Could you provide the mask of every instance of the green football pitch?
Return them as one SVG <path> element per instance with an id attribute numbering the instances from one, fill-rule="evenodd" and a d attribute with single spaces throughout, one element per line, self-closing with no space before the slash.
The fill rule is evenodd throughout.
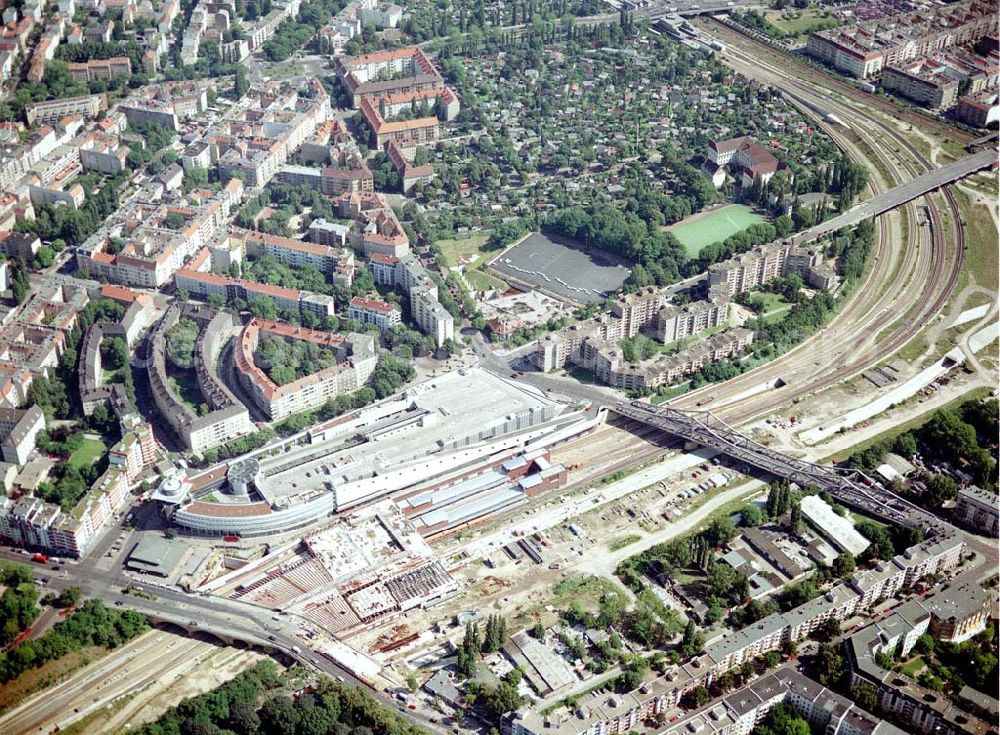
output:
<path id="1" fill-rule="evenodd" d="M 689 258 L 696 258 L 702 247 L 724 239 L 745 229 L 751 225 L 766 221 L 763 217 L 755 213 L 748 206 L 733 204 L 705 213 L 695 214 L 668 228 L 685 248 Z"/>

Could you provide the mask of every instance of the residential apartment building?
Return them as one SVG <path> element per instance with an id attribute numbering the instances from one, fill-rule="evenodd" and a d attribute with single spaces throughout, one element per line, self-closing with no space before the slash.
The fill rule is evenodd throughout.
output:
<path id="1" fill-rule="evenodd" d="M 11 231 L 0 233 L 0 250 L 7 258 L 22 258 L 27 264 L 33 260 L 41 246 L 41 240 L 32 233 L 23 233 Z"/>
<path id="2" fill-rule="evenodd" d="M 680 305 L 669 304 L 661 308 L 657 313 L 654 321 L 655 337 L 659 342 L 666 344 L 693 336 L 707 329 L 728 325 L 730 302 L 723 300 L 714 301 L 700 300 L 688 304 Z"/>
<path id="3" fill-rule="evenodd" d="M 360 106 L 362 118 L 370 129 L 373 141 L 378 148 L 384 148 L 391 142 L 402 148 L 409 148 L 435 141 L 438 137 L 439 119 L 437 110 L 442 110 L 444 120 L 452 120 L 459 112 L 458 96 L 448 88 L 444 88 L 420 90 L 362 99 Z M 399 119 L 400 113 L 406 112 L 407 116 Z"/>
<path id="4" fill-rule="evenodd" d="M 902 13 L 878 22 L 847 26 L 812 33 L 807 41 L 806 52 L 825 63 L 856 77 L 866 79 L 877 75 L 886 67 L 905 63 L 928 54 L 974 42 L 996 29 L 995 8 L 984 0 L 968 0 L 959 3 L 924 8 L 908 13 Z"/>
<path id="5" fill-rule="evenodd" d="M 126 473 L 118 467 L 109 467 L 99 478 L 77 506 L 67 513 L 62 511 L 58 505 L 50 504 L 26 494 L 16 501 L 6 497 L 0 497 L 0 536 L 19 546 L 44 550 L 54 555 L 77 558 L 86 554 L 102 527 L 110 523 L 116 515 L 131 499 Z"/>
<path id="6" fill-rule="evenodd" d="M 414 255 L 408 254 L 397 259 L 394 279 L 395 285 L 404 291 L 409 297 L 410 315 L 421 331 L 433 337 L 438 347 L 442 346 L 446 341 L 454 339 L 454 318 L 438 301 L 438 287 Z"/>
<path id="7" fill-rule="evenodd" d="M 273 300 L 278 309 L 302 313 L 308 312 L 321 319 L 335 314 L 335 299 L 331 296 L 266 284 L 239 278 L 220 275 L 210 272 L 212 260 L 209 248 L 205 247 L 195 255 L 187 265 L 175 274 L 175 286 L 188 290 L 190 295 L 205 299 L 213 295 L 221 296 L 227 304 L 237 300 L 249 303 L 253 298 L 263 297 Z"/>
<path id="8" fill-rule="evenodd" d="M 314 408 L 337 396 L 354 391 L 364 385 L 374 370 L 378 359 L 374 338 L 370 335 L 354 333 L 343 336 L 254 318 L 241 332 L 234 350 L 238 379 L 258 407 L 274 422 L 289 415 Z M 332 366 L 282 385 L 277 385 L 255 361 L 255 354 L 261 338 L 265 336 L 290 341 L 304 340 L 335 351 L 337 362 Z"/>
<path id="9" fill-rule="evenodd" d="M 101 79 L 109 79 L 121 76 L 130 76 L 132 72 L 130 58 L 125 56 L 106 59 L 95 59 L 81 63 L 70 63 L 68 67 L 69 73 L 74 81 L 88 82 Z"/>
<path id="10" fill-rule="evenodd" d="M 139 287 L 158 289 L 167 283 L 189 259 L 219 233 L 243 197 L 243 183 L 235 178 L 217 192 L 205 192 L 205 196 L 197 206 L 175 206 L 139 200 L 133 203 L 122 221 L 109 222 L 75 250 L 77 266 L 83 272 L 103 281 Z M 113 237 L 125 240 L 125 246 L 114 254 L 108 252 Z M 184 219 L 180 229 L 174 229 L 172 223 L 179 216 Z"/>
<path id="11" fill-rule="evenodd" d="M 386 146 L 387 155 L 401 177 L 403 194 L 410 193 L 415 186 L 428 183 L 433 179 L 434 173 L 433 168 L 430 164 L 414 165 L 407 157 L 404 147 L 394 140 L 390 140 Z"/>
<path id="12" fill-rule="evenodd" d="M 982 589 L 962 588 L 953 593 L 949 591 L 952 602 L 935 600 L 930 604 L 917 600 L 902 605 L 888 616 L 852 635 L 845 643 L 846 661 L 849 667 L 851 686 L 866 683 L 876 690 L 880 710 L 893 714 L 907 725 L 907 732 L 930 733 L 945 735 L 986 735 L 992 730 L 988 724 L 953 704 L 945 694 L 932 691 L 920 685 L 903 672 L 885 670 L 879 662 L 879 653 L 906 658 L 921 635 L 928 633 L 934 635 L 942 630 L 939 612 L 945 608 L 949 617 L 954 617 L 954 599 L 966 597 L 972 600 L 971 604 L 963 602 L 959 615 L 981 619 L 982 613 L 981 600 L 985 593 Z M 945 626 L 952 625 L 946 619 Z"/>
<path id="13" fill-rule="evenodd" d="M 41 409 L 35 404 L 26 409 L 8 408 L 0 407 L 0 450 L 2 454 L 3 461 L 20 466 L 26 464 L 31 453 L 35 448 L 37 434 L 45 428 L 45 417 Z"/>
<path id="14" fill-rule="evenodd" d="M 887 562 L 882 562 L 873 570 L 860 571 L 848 582 L 835 587 L 820 597 L 810 601 L 786 613 L 776 613 L 707 646 L 706 653 L 715 663 L 717 673 L 728 670 L 769 651 L 778 650 L 784 643 L 797 641 L 811 634 L 830 618 L 842 621 L 859 611 L 869 608 L 876 600 L 891 597 L 905 585 L 910 586 L 923 577 L 956 568 L 965 547 L 964 540 L 953 534 L 919 544 Z"/>
<path id="15" fill-rule="evenodd" d="M 793 251 L 791 244 L 785 241 L 777 241 L 751 250 L 719 263 L 713 264 L 709 269 L 709 286 L 713 293 L 730 297 L 766 284 L 787 272 L 786 262 Z"/>
<path id="16" fill-rule="evenodd" d="M 651 360 L 635 363 L 625 361 L 622 349 L 609 341 L 587 340 L 583 347 L 581 358 L 576 364 L 594 373 L 595 377 L 608 385 L 625 390 L 648 390 L 673 383 L 698 371 L 706 365 L 737 355 L 753 343 L 754 332 L 743 328 L 734 328 L 716 334 L 699 343 L 670 355 L 662 355 Z"/>
<path id="17" fill-rule="evenodd" d="M 573 363 L 593 371 L 604 381 L 620 387 L 641 388 L 665 384 L 699 369 L 709 360 L 720 359 L 746 348 L 752 342 L 752 335 L 745 330 L 732 330 L 716 336 L 702 344 L 693 346 L 674 355 L 662 356 L 655 361 L 639 365 L 626 363 L 618 343 L 645 331 L 651 333 L 662 342 L 667 343 L 693 336 L 706 329 L 726 325 L 729 321 L 728 295 L 714 290 L 710 301 L 700 301 L 685 305 L 671 304 L 665 291 L 653 287 L 647 287 L 637 292 L 620 296 L 611 306 L 610 313 L 571 326 L 538 341 L 535 354 L 536 365 L 545 373 Z"/>
<path id="18" fill-rule="evenodd" d="M 29 104 L 25 106 L 25 115 L 29 126 L 51 124 L 56 122 L 70 115 L 79 115 L 89 119 L 95 118 L 102 112 L 108 109 L 107 95 L 101 94 L 59 99 Z"/>
<path id="19" fill-rule="evenodd" d="M 722 696 L 693 711 L 686 713 L 667 726 L 661 735 L 688 735 L 692 733 L 703 733 L 715 735 L 749 735 L 777 703 L 782 703 L 791 708 L 809 723 L 812 732 L 840 735 L 904 735 L 904 731 L 859 708 L 854 702 L 826 688 L 792 668 L 782 668 L 742 688 Z"/>
<path id="20" fill-rule="evenodd" d="M 0 537 L 18 546 L 46 551 L 54 555 L 80 558 L 86 554 L 103 527 L 113 522 L 118 514 L 132 499 L 130 486 L 146 467 L 152 466 L 156 462 L 155 444 L 150 426 L 134 415 L 122 422 L 122 438 L 109 452 L 110 465 L 73 509 L 65 513 L 58 505 L 47 503 L 30 495 L 24 495 L 16 500 L 0 496 Z"/>
<path id="21" fill-rule="evenodd" d="M 381 300 L 356 296 L 351 299 L 348 311 L 349 318 L 355 320 L 364 325 L 371 324 L 377 326 L 380 332 L 384 332 L 401 323 L 401 313 L 398 307 L 390 303 Z"/>
<path id="22" fill-rule="evenodd" d="M 336 222 L 329 222 L 325 219 L 319 218 L 312 221 L 308 229 L 307 235 L 310 241 L 326 247 L 345 247 L 349 245 L 351 226 Z"/>
<path id="23" fill-rule="evenodd" d="M 936 640 L 957 644 L 964 642 L 984 631 L 990 619 L 997 617 L 997 597 L 991 591 L 975 584 L 968 583 L 943 590 L 927 599 L 918 601 L 919 605 L 930 614 L 929 630 Z"/>
<path id="24" fill-rule="evenodd" d="M 396 28 L 402 20 L 403 8 L 391 2 L 372 2 L 362 4 L 358 11 L 363 25 L 374 25 L 377 29 Z"/>
<path id="25" fill-rule="evenodd" d="M 183 81 L 147 85 L 139 89 L 136 93 L 120 104 L 119 108 L 126 117 L 129 124 L 140 124 L 145 123 L 163 126 L 179 132 L 181 121 L 205 111 L 208 107 L 207 88 L 205 82 L 191 81 Z"/>
<path id="26" fill-rule="evenodd" d="M 383 195 L 378 193 L 355 192 L 342 194 L 333 201 L 341 217 L 354 220 L 348 235 L 348 240 L 352 247 L 369 257 L 375 254 L 402 257 L 410 253 L 410 243 L 405 231 Z"/>
<path id="27" fill-rule="evenodd" d="M 956 500 L 956 506 L 952 512 L 954 520 L 960 524 L 976 531 L 995 538 L 1000 532 L 1000 507 L 997 494 L 986 492 L 975 486 L 970 487 L 959 490 Z"/>
<path id="28" fill-rule="evenodd" d="M 239 333 L 241 325 L 233 315 L 205 307 L 180 307 L 174 303 L 152 331 L 147 366 L 147 372 L 154 401 L 162 417 L 173 430 L 188 451 L 203 452 L 256 430 L 246 407 L 236 398 L 215 371 L 222 349 L 229 340 Z M 166 332 L 183 317 L 196 320 L 200 328 L 195 350 L 195 370 L 203 399 L 210 409 L 207 414 L 200 416 L 173 389 L 166 363 Z"/>
<path id="29" fill-rule="evenodd" d="M 105 134 L 97 131 L 92 131 L 76 138 L 73 143 L 79 150 L 80 162 L 84 171 L 94 171 L 111 176 L 117 175 L 125 170 L 130 149 L 127 145 L 123 144 L 117 136 Z"/>
<path id="30" fill-rule="evenodd" d="M 47 278 L 37 285 L 34 293 L 7 321 L 0 331 L 0 405 L 15 407 L 22 406 L 28 401 L 30 388 L 35 377 L 41 376 L 52 378 L 65 349 L 67 333 L 76 326 L 78 314 L 88 302 L 90 284 L 84 282 L 64 283 Z"/>
<path id="31" fill-rule="evenodd" d="M 388 255 L 384 255 L 376 253 L 371 256 L 368 262 L 368 266 L 372 273 L 374 281 L 376 285 L 389 286 L 393 287 L 397 285 L 396 275 L 401 259 L 397 257 Z"/>
<path id="32" fill-rule="evenodd" d="M 963 51 L 954 51 L 950 53 L 924 57 L 903 64 L 886 67 L 882 75 L 882 87 L 887 91 L 907 98 L 931 109 L 948 109 L 954 106 L 958 99 L 960 88 L 963 93 L 972 95 L 996 89 L 998 76 L 998 63 L 996 58 L 990 59 Z"/>
<path id="33" fill-rule="evenodd" d="M 112 324 L 98 322 L 92 325 L 85 335 L 79 351 L 78 375 L 80 398 L 84 414 L 89 417 L 98 405 L 104 405 L 121 419 L 127 414 L 135 414 L 136 410 L 122 383 L 105 383 L 101 348 L 104 338 L 122 338 L 129 348 L 134 348 L 142 335 L 154 320 L 156 312 L 152 297 L 148 294 L 139 294 L 113 286 L 102 286 L 101 297 L 128 304 L 121 322 Z M 119 292 L 124 292 L 124 298 Z"/>
<path id="34" fill-rule="evenodd" d="M 772 615 L 706 646 L 705 653 L 669 670 L 663 675 L 626 694 L 609 696 L 603 690 L 584 695 L 578 700 L 575 712 L 543 716 L 532 710 L 522 709 L 503 716 L 501 732 L 505 735 L 622 735 L 678 704 L 684 695 L 699 686 L 709 686 L 716 677 L 764 653 L 780 649 L 784 643 L 798 641 L 816 631 L 828 619 L 846 620 L 864 607 L 852 582 L 834 587 L 822 596 L 785 613 Z M 744 690 L 729 694 L 732 710 L 715 705 L 691 712 L 666 727 L 665 734 L 704 732 L 749 735 L 762 713 L 753 711 L 764 702 L 784 701 L 797 709 L 817 731 L 839 733 L 882 733 L 898 735 L 899 729 L 868 722 L 878 729 L 865 729 L 863 712 L 855 720 L 848 709 L 838 709 L 834 700 L 827 699 L 817 684 L 788 677 L 784 669 L 767 676 L 781 677 L 793 692 L 780 693 L 780 686 L 772 682 L 755 697 L 748 697 Z M 895 558 L 891 577 L 901 568 L 909 585 L 930 568 L 943 572 L 956 566 L 965 544 L 958 536 L 952 535 L 928 541 Z M 917 616 L 924 616 L 923 631 L 928 630 L 931 613 L 921 609 Z M 910 628 L 907 632 L 911 647 L 920 633 Z"/>
<path id="35" fill-rule="evenodd" d="M 423 50 L 415 46 L 395 50 L 378 52 L 356 57 L 341 56 L 336 58 L 335 67 L 339 77 L 352 100 L 352 107 L 358 108 L 364 99 L 402 93 L 442 89 L 445 85 L 442 77 Z"/>
<path id="36" fill-rule="evenodd" d="M 969 126 L 983 128 L 1000 120 L 1000 105 L 996 91 L 989 90 L 975 95 L 964 96 L 960 98 L 955 113 L 958 120 Z"/>
<path id="37" fill-rule="evenodd" d="M 238 174 L 249 187 L 264 187 L 286 162 L 289 156 L 316 132 L 317 126 L 326 121 L 330 113 L 329 96 L 319 79 L 310 78 L 298 89 L 288 90 L 285 83 L 270 82 L 254 85 L 248 94 L 229 110 L 221 121 L 209 129 L 205 137 L 210 143 L 213 161 L 217 163 L 221 177 L 225 180 Z"/>
<path id="38" fill-rule="evenodd" d="M 37 207 L 43 204 L 58 205 L 62 204 L 77 210 L 85 200 L 84 188 L 75 181 L 82 172 L 81 151 L 77 147 L 70 145 L 59 145 L 34 164 L 21 180 L 21 184 L 27 186 L 32 204 Z"/>
<path id="39" fill-rule="evenodd" d="M 347 287 L 352 285 L 356 258 L 351 250 L 325 243 L 318 244 L 251 231 L 233 231 L 236 237 L 243 240 L 246 255 L 252 258 L 271 257 L 295 269 L 307 266 L 313 267 L 325 274 L 332 274 L 335 284 Z"/>

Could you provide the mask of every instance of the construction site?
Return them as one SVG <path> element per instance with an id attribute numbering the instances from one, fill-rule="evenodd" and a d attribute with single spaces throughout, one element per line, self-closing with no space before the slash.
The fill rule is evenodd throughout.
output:
<path id="1" fill-rule="evenodd" d="M 326 515 L 305 530 L 261 539 L 226 537 L 232 546 L 215 546 L 188 578 L 193 589 L 272 610 L 275 618 L 290 616 L 319 649 L 340 640 L 373 657 L 372 670 L 441 644 L 430 632 L 469 609 L 498 605 L 507 614 L 527 620 L 538 611 L 550 586 L 599 554 L 610 553 L 606 541 L 640 527 L 652 534 L 669 527 L 698 501 L 688 469 L 690 457 L 665 444 L 662 432 L 607 411 L 573 411 L 558 406 L 553 413 L 562 418 L 541 431 L 529 426 L 508 436 L 509 447 L 485 443 L 493 450 L 376 499 Z M 255 502 L 253 484 L 260 482 L 270 460 L 233 462 L 226 471 L 205 473 L 215 481 L 212 498 L 201 492 L 210 485 L 198 476 L 184 479 L 182 492 L 198 497 L 186 506 L 215 504 L 231 508 Z M 709 464 L 692 469 L 695 477 L 724 484 L 732 477 Z M 357 417 L 347 416 L 335 423 L 350 425 Z M 313 430 L 325 438 L 333 426 Z M 293 470 L 301 477 L 309 474 L 301 464 Z M 278 460 L 288 467 L 287 453 Z"/>
<path id="2" fill-rule="evenodd" d="M 202 586 L 202 591 L 268 608 L 278 613 L 295 614 L 315 624 L 319 630 L 338 638 L 348 638 L 362 626 L 376 625 L 384 619 L 390 619 L 409 609 L 427 605 L 455 593 L 457 584 L 439 562 L 420 534 L 416 533 L 391 501 L 384 501 L 357 512 L 340 516 L 335 521 L 230 572 L 224 573 Z"/>

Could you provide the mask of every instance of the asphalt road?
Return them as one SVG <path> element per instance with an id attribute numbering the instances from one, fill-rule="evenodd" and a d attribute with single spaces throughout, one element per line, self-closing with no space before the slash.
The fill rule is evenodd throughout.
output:
<path id="1" fill-rule="evenodd" d="M 108 605 L 128 607 L 148 615 L 155 621 L 175 624 L 188 630 L 209 633 L 225 640 L 237 640 L 256 647 L 276 649 L 291 659 L 341 682 L 362 686 L 386 707 L 399 709 L 399 703 L 383 692 L 375 691 L 351 672 L 310 648 L 307 641 L 299 636 L 291 616 L 283 616 L 277 621 L 272 620 L 273 612 L 250 604 L 224 598 L 192 594 L 142 581 L 124 573 L 117 568 L 102 570 L 97 567 L 93 558 L 68 562 L 64 565 L 32 564 L 28 557 L 3 547 L 0 551 L 0 558 L 31 564 L 35 577 L 47 580 L 47 589 L 58 591 L 69 586 L 78 586 L 86 597 L 103 599 Z M 401 712 L 410 721 L 428 730 L 444 733 L 445 728 L 430 721 L 439 717 L 436 713 L 408 709 Z M 126 594 L 121 591 L 130 583 L 156 596 L 154 601 Z"/>
<path id="2" fill-rule="evenodd" d="M 975 153 L 916 177 L 883 193 L 864 201 L 842 214 L 796 235 L 793 239 L 796 243 L 810 242 L 824 234 L 848 227 L 898 207 L 944 185 L 996 164 L 997 152 L 991 149 Z"/>

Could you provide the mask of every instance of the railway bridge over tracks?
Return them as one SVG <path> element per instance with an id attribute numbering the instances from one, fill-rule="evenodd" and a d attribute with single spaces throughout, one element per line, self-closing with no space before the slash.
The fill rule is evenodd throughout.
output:
<path id="1" fill-rule="evenodd" d="M 949 529 L 944 522 L 896 495 L 858 470 L 844 471 L 793 457 L 760 444 L 732 428 L 708 411 L 684 411 L 636 401 L 617 405 L 612 410 L 631 419 L 684 439 L 693 444 L 715 450 L 750 468 L 785 479 L 804 487 L 812 485 L 827 492 L 839 502 L 890 523 L 921 528 L 926 532 L 942 532 Z"/>

